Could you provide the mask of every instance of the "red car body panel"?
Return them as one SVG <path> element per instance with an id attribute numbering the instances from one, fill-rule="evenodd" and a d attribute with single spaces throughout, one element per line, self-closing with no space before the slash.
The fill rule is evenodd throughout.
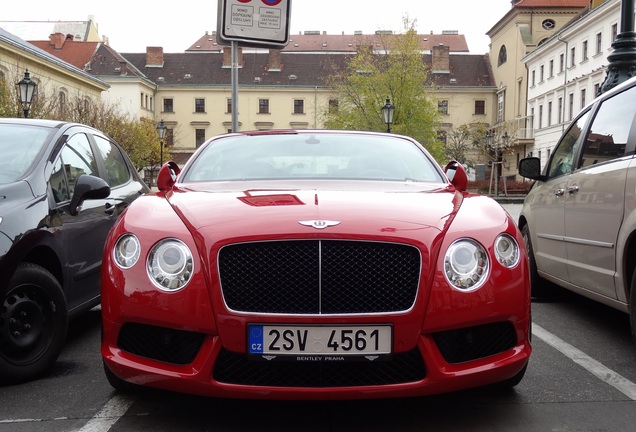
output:
<path id="1" fill-rule="evenodd" d="M 488 198 L 457 191 L 450 183 L 441 188 L 439 184 L 332 180 L 284 182 L 272 181 L 258 182 L 260 189 L 253 190 L 253 182 L 232 182 L 177 184 L 167 191 L 138 198 L 114 227 L 105 246 L 102 285 L 104 336 L 101 350 L 106 367 L 120 379 L 133 383 L 174 391 L 214 397 L 300 399 L 339 399 L 418 396 L 446 392 L 481 386 L 513 378 L 526 367 L 531 353 L 529 276 L 525 249 L 520 247 L 521 261 L 511 270 L 492 259 L 489 278 L 481 288 L 467 293 L 451 288 L 444 274 L 443 252 L 457 239 L 469 237 L 492 249 L 493 240 L 499 233 L 507 233 L 523 246 L 523 240 L 512 218 L 494 201 Z M 413 245 L 421 255 L 419 287 L 413 307 L 398 313 L 323 315 L 291 315 L 236 312 L 228 308 L 221 289 L 217 256 L 224 246 L 238 243 L 294 239 L 359 240 Z M 393 350 L 397 355 L 418 348 L 425 364 L 426 376 L 421 381 L 398 384 L 311 388 L 228 384 L 213 379 L 214 365 L 222 349 L 235 353 L 247 353 L 247 325 L 256 323 L 311 325 L 390 324 L 393 329 Z M 135 233 L 145 252 L 161 238 L 172 237 L 182 240 L 193 253 L 194 276 L 185 289 L 174 292 L 161 292 L 148 281 L 144 257 L 131 269 L 123 270 L 114 263 L 112 255 L 116 240 L 124 233 Z M 130 322 L 204 334 L 204 340 L 193 361 L 184 365 L 171 364 L 126 352 L 119 347 L 118 338 L 123 325 Z M 434 339 L 434 333 L 506 321 L 513 326 L 517 341 L 514 347 L 495 354 L 465 362 L 453 363 L 446 361 Z M 341 222 L 324 230 L 298 223 L 306 220 L 332 220 Z"/>

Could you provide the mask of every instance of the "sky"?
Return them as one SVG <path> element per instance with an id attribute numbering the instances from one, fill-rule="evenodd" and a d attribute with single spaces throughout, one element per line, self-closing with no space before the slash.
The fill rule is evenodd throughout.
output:
<path id="1" fill-rule="evenodd" d="M 207 32 L 211 34 L 217 27 L 218 0 L 190 0 L 170 2 L 171 7 L 165 7 L 165 1 L 111 0 L 107 1 L 67 0 L 60 2 L 48 0 L 30 0 L 23 4 L 18 1 L 4 1 L 0 21 L 86 21 L 90 15 L 98 26 L 100 35 L 108 37 L 110 46 L 118 52 L 138 53 L 145 52 L 147 46 L 162 46 L 165 53 L 177 53 L 185 51 Z M 369 35 L 377 30 L 392 30 L 400 33 L 404 30 L 403 21 L 405 17 L 415 22 L 415 27 L 419 34 L 439 33 L 445 30 L 456 30 L 465 36 L 471 54 L 483 54 L 489 51 L 489 39 L 485 34 L 512 8 L 509 0 L 289 0 L 291 5 L 290 34 L 294 35 L 306 31 L 320 31 L 329 34 L 352 34 L 357 30 Z"/>

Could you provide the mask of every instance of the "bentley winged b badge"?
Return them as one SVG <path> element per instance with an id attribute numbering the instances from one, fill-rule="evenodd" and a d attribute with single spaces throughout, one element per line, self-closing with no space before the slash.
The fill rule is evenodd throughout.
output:
<path id="1" fill-rule="evenodd" d="M 318 229 L 322 229 L 333 226 L 339 225 L 342 221 L 320 220 L 307 220 L 305 221 L 299 221 L 299 224 L 306 226 L 312 227 Z"/>

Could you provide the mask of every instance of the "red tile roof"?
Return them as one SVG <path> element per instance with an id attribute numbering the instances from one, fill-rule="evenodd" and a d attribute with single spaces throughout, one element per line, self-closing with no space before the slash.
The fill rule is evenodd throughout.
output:
<path id="1" fill-rule="evenodd" d="M 86 70 L 86 65 L 90 62 L 100 43 L 101 42 L 88 42 L 68 40 L 64 40 L 62 44 L 58 47 L 50 40 L 44 41 L 28 41 L 33 45 L 54 56 L 82 70 Z"/>

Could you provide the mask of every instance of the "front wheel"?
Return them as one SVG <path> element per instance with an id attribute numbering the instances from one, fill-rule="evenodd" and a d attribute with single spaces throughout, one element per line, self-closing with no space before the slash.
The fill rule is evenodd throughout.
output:
<path id="1" fill-rule="evenodd" d="M 42 374 L 51 367 L 61 353 L 66 337 L 68 322 L 67 305 L 61 285 L 53 275 L 41 266 L 29 263 L 24 263 L 19 265 L 6 288 L 0 291 L 0 384 L 13 384 L 30 380 Z"/>
<path id="2" fill-rule="evenodd" d="M 527 224 L 522 227 L 521 231 L 524 242 L 529 263 L 531 284 L 531 297 L 548 297 L 549 295 L 548 288 L 549 282 L 540 277 L 538 273 L 533 249 L 530 237 L 530 232 Z"/>

